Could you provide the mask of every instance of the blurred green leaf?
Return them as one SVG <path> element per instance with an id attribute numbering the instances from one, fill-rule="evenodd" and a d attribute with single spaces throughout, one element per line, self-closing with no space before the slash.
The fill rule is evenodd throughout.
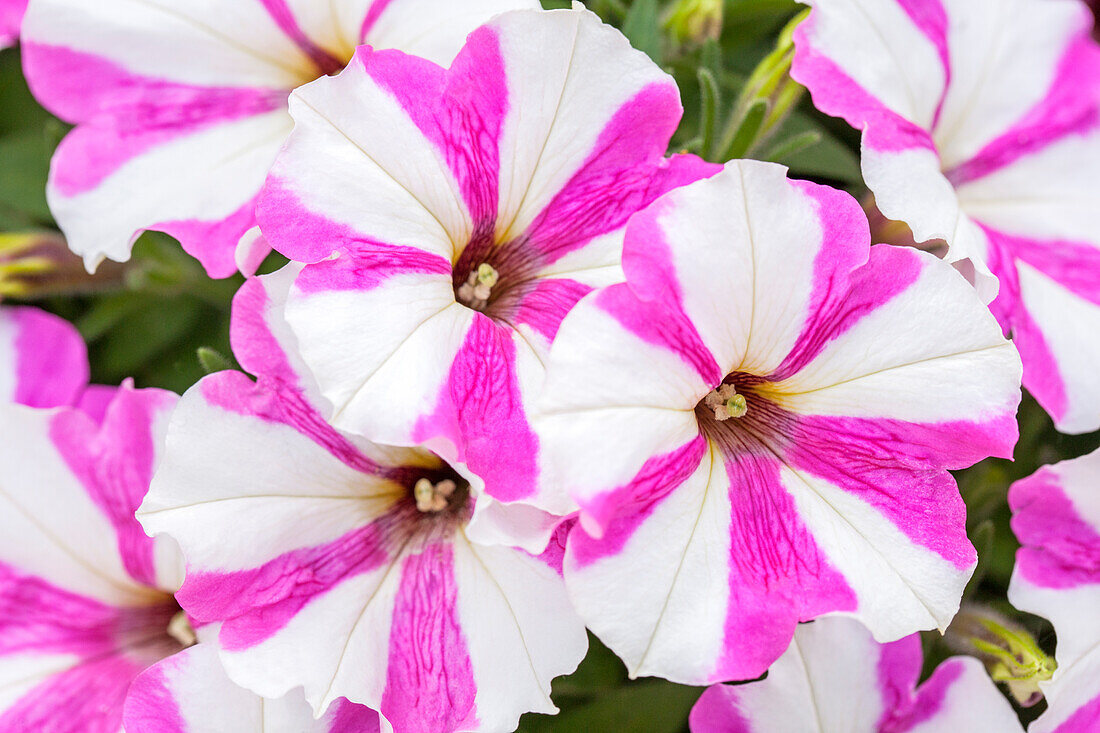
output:
<path id="1" fill-rule="evenodd" d="M 46 202 L 45 191 L 50 159 L 53 151 L 42 129 L 28 129 L 0 136 L 0 214 L 7 229 L 51 225 L 52 218 Z"/>
<path id="2" fill-rule="evenodd" d="M 687 730 L 688 714 L 703 689 L 678 685 L 658 680 L 645 679 L 603 694 L 589 703 L 563 711 L 559 716 L 529 715 L 524 717 L 518 730 L 524 733 L 551 731 L 555 733 L 605 731 L 620 733 L 679 733 Z"/>
<path id="3" fill-rule="evenodd" d="M 659 19 L 659 9 L 657 0 L 634 0 L 628 10 L 621 29 L 624 34 L 635 48 L 644 52 L 658 64 L 662 63 L 661 41 L 662 37 Z"/>
<path id="4" fill-rule="evenodd" d="M 207 375 L 222 371 L 232 371 L 237 369 L 235 362 L 231 359 L 212 347 L 203 346 L 196 349 L 196 355 L 200 365 Z"/>
<path id="5" fill-rule="evenodd" d="M 0 52 L 0 136 L 27 130 L 41 131 L 53 117 L 36 103 L 22 75 L 20 54 L 17 47 Z"/>

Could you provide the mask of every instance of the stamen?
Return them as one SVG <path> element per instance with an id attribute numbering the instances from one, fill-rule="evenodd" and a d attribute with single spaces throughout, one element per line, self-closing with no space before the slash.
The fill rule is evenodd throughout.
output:
<path id="1" fill-rule="evenodd" d="M 471 272 L 466 281 L 458 290 L 457 295 L 459 301 L 476 310 L 480 310 L 486 306 L 491 296 L 492 288 L 499 282 L 499 272 L 488 263 L 481 263 L 475 271 Z"/>
<path id="2" fill-rule="evenodd" d="M 723 421 L 733 418 L 741 418 L 748 412 L 748 406 L 746 398 L 742 395 L 737 393 L 734 384 L 723 384 L 707 395 L 704 400 L 704 404 L 713 411 L 716 420 Z"/>
<path id="3" fill-rule="evenodd" d="M 167 634 L 185 647 L 193 646 L 197 641 L 197 636 L 185 612 L 181 610 L 170 619 L 167 628 Z"/>
<path id="4" fill-rule="evenodd" d="M 446 479 L 434 485 L 429 478 L 420 478 L 414 486 L 413 493 L 418 510 L 425 513 L 437 513 L 447 508 L 449 497 L 453 494 L 457 487 L 456 483 L 452 480 Z"/>

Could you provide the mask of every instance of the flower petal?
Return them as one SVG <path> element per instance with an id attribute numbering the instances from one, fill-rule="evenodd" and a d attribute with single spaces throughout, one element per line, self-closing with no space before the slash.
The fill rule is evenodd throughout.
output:
<path id="1" fill-rule="evenodd" d="M 74 405 L 87 386 L 89 371 L 85 345 L 77 330 L 66 321 L 51 314 L 29 307 L 7 307 L 0 310 L 0 357 L 4 365 L 0 369 L 0 395 L 4 400 L 34 407 L 57 407 Z"/>

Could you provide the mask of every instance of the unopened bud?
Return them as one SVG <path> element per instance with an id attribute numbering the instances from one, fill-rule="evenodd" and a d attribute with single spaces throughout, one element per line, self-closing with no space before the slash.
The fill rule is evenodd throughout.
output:
<path id="1" fill-rule="evenodd" d="M 723 22 L 723 0 L 680 0 L 671 6 L 663 21 L 664 27 L 680 42 L 702 43 L 707 40 L 716 39 L 720 36 Z"/>

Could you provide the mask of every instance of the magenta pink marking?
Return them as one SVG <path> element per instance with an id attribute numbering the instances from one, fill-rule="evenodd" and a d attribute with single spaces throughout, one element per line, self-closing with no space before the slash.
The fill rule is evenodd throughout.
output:
<path id="1" fill-rule="evenodd" d="M 485 492 L 504 503 L 530 498 L 538 488 L 538 441 L 529 424 L 517 373 L 516 356 L 516 338 L 511 329 L 477 313 L 461 347 L 457 351 L 432 413 L 421 416 L 414 427 L 413 440 L 422 443 L 438 437 L 446 437 L 460 452 L 456 459 L 465 462 L 485 483 Z"/>
<path id="2" fill-rule="evenodd" d="M 941 0 L 896 0 L 914 24 L 936 48 L 943 69 L 945 81 L 933 120 L 933 128 L 940 116 L 952 78 L 952 70 L 948 39 L 948 23 L 947 14 Z"/>
<path id="3" fill-rule="evenodd" d="M 933 719 L 944 711 L 947 696 L 952 686 L 963 676 L 964 668 L 960 658 L 953 658 L 941 663 L 929 678 L 919 688 L 911 705 L 894 717 L 889 727 L 883 728 L 883 733 L 903 733 Z"/>
<path id="4" fill-rule="evenodd" d="M 876 669 L 878 691 L 883 705 L 883 711 L 875 729 L 880 732 L 896 730 L 899 718 L 903 719 L 914 700 L 914 691 L 920 676 L 923 663 L 923 654 L 919 634 L 913 634 L 895 642 L 884 644 L 876 644 L 879 654 Z"/>
<path id="5" fill-rule="evenodd" d="M 1051 733 L 1082 733 L 1086 731 L 1094 731 L 1100 728 L 1100 693 L 1076 710 Z"/>
<path id="6" fill-rule="evenodd" d="M 683 312 L 683 295 L 676 269 L 674 256 L 662 219 L 672 214 L 676 207 L 675 197 L 667 196 L 657 200 L 633 216 L 625 228 L 622 261 L 623 271 L 631 290 L 639 300 L 665 304 Z"/>
<path id="7" fill-rule="evenodd" d="M 395 98 L 417 127 L 441 154 L 457 181 L 477 231 L 492 231 L 498 208 L 499 142 L 508 104 L 508 86 L 497 31 L 487 26 L 473 32 L 448 71 L 429 61 L 395 51 L 375 52 L 366 47 L 358 49 L 356 60 L 373 81 Z"/>
<path id="8" fill-rule="evenodd" d="M 953 478 L 946 469 L 961 469 L 989 456 L 1010 457 L 1017 437 L 1017 424 L 1011 411 L 981 422 L 909 423 L 895 420 L 813 416 L 797 418 L 790 429 L 790 442 L 785 451 L 785 460 L 795 468 L 813 474 L 859 497 L 880 512 L 913 542 L 931 550 L 962 570 L 973 567 L 977 557 L 965 534 L 965 507 Z"/>
<path id="9" fill-rule="evenodd" d="M 153 389 L 137 390 L 124 386 L 118 389 L 100 425 L 84 412 L 75 409 L 58 412 L 51 421 L 50 437 L 63 459 L 96 505 L 110 521 L 116 533 L 120 556 L 127 571 L 136 581 L 151 587 L 157 586 L 153 539 L 147 536 L 134 515 L 149 488 L 156 456 L 153 423 L 174 406 L 177 397 L 173 393 Z"/>
<path id="10" fill-rule="evenodd" d="M 698 468 L 707 450 L 707 441 L 700 434 L 692 440 L 668 453 L 652 457 L 646 461 L 635 476 L 626 484 L 603 493 L 584 503 L 581 509 L 605 530 L 600 539 L 591 538 L 581 529 L 576 529 L 570 534 L 569 551 L 572 564 L 581 569 L 606 557 L 621 553 L 627 542 L 663 501 L 686 482 Z"/>
<path id="11" fill-rule="evenodd" d="M 541 278 L 519 286 L 505 296 L 510 301 L 507 313 L 498 308 L 494 313 L 514 326 L 526 325 L 542 336 L 549 345 L 555 337 L 562 321 L 579 300 L 592 291 L 591 287 L 573 280 L 561 278 Z"/>
<path id="12" fill-rule="evenodd" d="M 560 576 L 562 576 L 568 538 L 577 523 L 577 515 L 575 513 L 563 519 L 554 530 L 543 552 L 534 558 L 551 568 Z"/>
<path id="13" fill-rule="evenodd" d="M 549 264 L 582 247 L 595 237 L 621 228 L 631 215 L 643 208 L 667 190 L 670 182 L 685 183 L 696 179 L 692 174 L 702 171 L 710 174 L 707 165 L 674 167 L 672 176 L 663 156 L 682 113 L 676 84 L 662 81 L 650 84 L 621 106 L 607 123 L 584 163 L 533 221 L 522 238 L 523 246 L 537 250 L 544 264 Z"/>
<path id="14" fill-rule="evenodd" d="M 949 180 L 956 186 L 988 175 L 1071 135 L 1081 135 L 1094 131 L 1100 124 L 1100 47 L 1090 38 L 1087 14 L 1082 12 L 1082 26 L 1064 53 L 1045 97 L 1006 131 L 989 143 L 971 159 L 946 173 Z"/>
<path id="15" fill-rule="evenodd" d="M 1100 307 L 1100 250 L 1094 245 L 1061 240 L 1047 241 L 1013 236 L 982 226 L 992 242 L 1003 249 L 1004 253 L 1035 268 L 1076 296 Z"/>
<path id="16" fill-rule="evenodd" d="M 762 674 L 788 648 L 798 622 L 810 620 L 825 613 L 857 610 L 857 600 L 846 580 L 819 550 L 813 536 L 805 526 L 780 478 L 780 465 L 773 457 L 756 455 L 745 450 L 724 457 L 731 509 L 729 571 L 729 594 L 723 643 L 711 675 L 712 680 L 751 679 Z"/>
<path id="17" fill-rule="evenodd" d="M 1044 467 L 1034 474 L 1013 484 L 1009 493 L 1009 504 L 1013 512 L 1012 529 L 1023 546 L 1017 552 L 1016 569 L 1029 582 L 1040 587 L 1062 589 L 1086 585 L 1100 585 L 1100 531 L 1081 516 L 1063 487 L 1058 473 L 1050 467 Z"/>
<path id="18" fill-rule="evenodd" d="M 81 394 L 76 407 L 87 415 L 98 425 L 102 424 L 106 416 L 106 411 L 114 399 L 118 388 L 104 385 L 89 385 Z M 132 380 L 127 380 L 122 384 L 132 387 Z"/>
<path id="19" fill-rule="evenodd" d="M 181 606 L 198 620 L 208 622 L 223 622 L 219 638 L 222 649 L 240 651 L 259 644 L 277 634 L 306 606 L 347 580 L 371 571 L 392 560 L 386 544 L 389 538 L 388 520 L 384 517 L 356 529 L 333 541 L 317 546 L 287 552 L 256 568 L 236 571 L 211 571 L 189 568 L 184 584 L 176 596 Z"/>
<path id="20" fill-rule="evenodd" d="M 741 709 L 739 687 L 730 685 L 716 684 L 706 689 L 694 705 L 689 716 L 689 726 L 691 733 L 768 733 L 754 727 L 749 721 L 750 713 Z"/>
<path id="21" fill-rule="evenodd" d="M 376 474 L 382 470 L 380 466 L 362 453 L 346 438 L 333 428 L 304 397 L 298 389 L 273 380 L 254 383 L 243 373 L 232 371 L 222 371 L 204 378 L 198 383 L 203 397 L 211 406 L 264 421 L 287 425 L 325 449 L 348 466 L 363 473 Z"/>
<path id="22" fill-rule="evenodd" d="M 233 353 L 243 368 L 256 376 L 272 379 L 296 391 L 302 391 L 301 379 L 290 363 L 285 349 L 271 329 L 268 319 L 272 316 L 271 310 L 275 307 L 268 293 L 269 276 L 248 278 L 235 295 L 232 302 L 232 315 L 230 325 L 230 336 Z"/>
<path id="23" fill-rule="evenodd" d="M 452 264 L 443 257 L 415 247 L 379 242 L 365 237 L 347 226 L 310 211 L 294 191 L 293 183 L 282 179 L 273 173 L 268 179 L 260 198 L 256 214 L 269 242 L 274 249 L 295 262 L 317 263 L 305 270 L 296 283 L 297 288 L 306 292 L 333 290 L 363 290 L 372 289 L 394 275 L 409 273 L 444 275 L 450 281 Z M 341 252 L 341 257 L 331 261 L 327 259 L 335 252 Z"/>
<path id="24" fill-rule="evenodd" d="M 854 129 L 875 131 L 865 142 L 874 149 L 883 152 L 906 150 L 915 147 L 934 148 L 926 131 L 900 116 L 863 88 L 827 56 L 815 48 L 810 37 L 815 18 L 813 14 L 794 31 L 796 49 L 791 71 L 792 78 L 808 88 L 816 108 L 827 114 L 845 119 Z"/>
<path id="25" fill-rule="evenodd" d="M 368 37 L 380 17 L 387 7 L 391 4 L 392 0 L 373 0 L 370 6 L 361 26 L 359 36 L 360 44 L 369 42 Z"/>
<path id="26" fill-rule="evenodd" d="M 256 224 L 255 208 L 259 193 L 245 203 L 235 212 L 222 219 L 214 221 L 194 219 L 160 222 L 149 225 L 178 239 L 184 249 L 201 263 L 209 276 L 213 278 L 225 278 L 236 274 L 238 270 L 235 258 L 235 251 L 243 235 Z"/>
<path id="27" fill-rule="evenodd" d="M 344 62 L 334 56 L 319 46 L 306 35 L 285 0 L 259 0 L 282 32 L 297 45 L 302 52 L 309 57 L 316 67 L 318 76 L 336 73 L 344 68 Z"/>
<path id="28" fill-rule="evenodd" d="M 129 688 L 123 711 L 123 726 L 125 730 L 146 733 L 189 733 L 178 704 L 165 673 L 167 669 L 177 669 L 186 655 L 178 654 L 162 661 L 147 669 L 136 677 Z"/>
<path id="29" fill-rule="evenodd" d="M 381 722 L 378 713 L 364 705 L 349 702 L 344 698 L 340 698 L 332 704 L 331 718 L 328 727 L 328 733 L 381 733 Z"/>
<path id="30" fill-rule="evenodd" d="M 124 699 L 132 680 L 143 670 L 143 666 L 119 654 L 85 662 L 50 677 L 27 692 L 0 714 L 0 731 L 53 731 L 63 733 L 117 733 L 121 728 Z"/>
<path id="31" fill-rule="evenodd" d="M 17 403 L 40 408 L 68 406 L 77 402 L 88 381 L 89 369 L 85 345 L 77 330 L 67 321 L 44 311 L 29 307 L 7 307 L 0 311 L 0 317 L 10 320 L 15 327 L 16 335 L 12 346 L 15 357 L 15 389 L 12 399 Z"/>
<path id="32" fill-rule="evenodd" d="M 0 48 L 4 48 L 18 41 L 22 20 L 29 0 L 0 0 Z"/>
<path id="33" fill-rule="evenodd" d="M 916 283 L 924 266 L 920 254 L 911 249 L 886 245 L 873 245 L 865 265 L 851 269 L 862 259 L 869 236 L 858 221 L 848 218 L 833 220 L 823 218 L 826 236 L 815 259 L 813 288 L 807 317 L 794 347 L 768 379 L 776 382 L 791 377 L 807 366 L 832 342 Z M 823 205 L 831 198 L 837 199 L 831 205 L 849 204 L 849 197 L 837 192 L 822 198 Z"/>
<path id="34" fill-rule="evenodd" d="M 64 139 L 54 158 L 51 183 L 62 195 L 72 197 L 92 189 L 130 160 L 166 143 L 224 124 L 285 107 L 288 90 L 223 87 L 199 87 L 136 75 L 97 55 L 74 51 L 67 48 L 29 43 L 23 46 L 24 66 L 37 99 L 57 115 L 79 126 Z"/>
<path id="35" fill-rule="evenodd" d="M 476 702 L 476 683 L 458 608 L 458 589 L 455 576 L 453 550 L 450 544 L 431 544 L 420 553 L 407 556 L 402 562 L 400 584 L 392 614 L 386 684 L 380 707 L 381 712 L 396 730 L 471 730 L 477 727 Z"/>
<path id="36" fill-rule="evenodd" d="M 673 309 L 674 304 L 656 301 L 646 302 L 638 299 L 631 287 L 625 284 L 618 284 L 602 289 L 593 296 L 593 304 L 615 319 L 622 327 L 642 341 L 666 350 L 679 357 L 687 367 L 692 368 L 705 383 L 717 386 L 725 376 L 712 354 L 707 348 L 689 318 L 681 311 Z"/>

